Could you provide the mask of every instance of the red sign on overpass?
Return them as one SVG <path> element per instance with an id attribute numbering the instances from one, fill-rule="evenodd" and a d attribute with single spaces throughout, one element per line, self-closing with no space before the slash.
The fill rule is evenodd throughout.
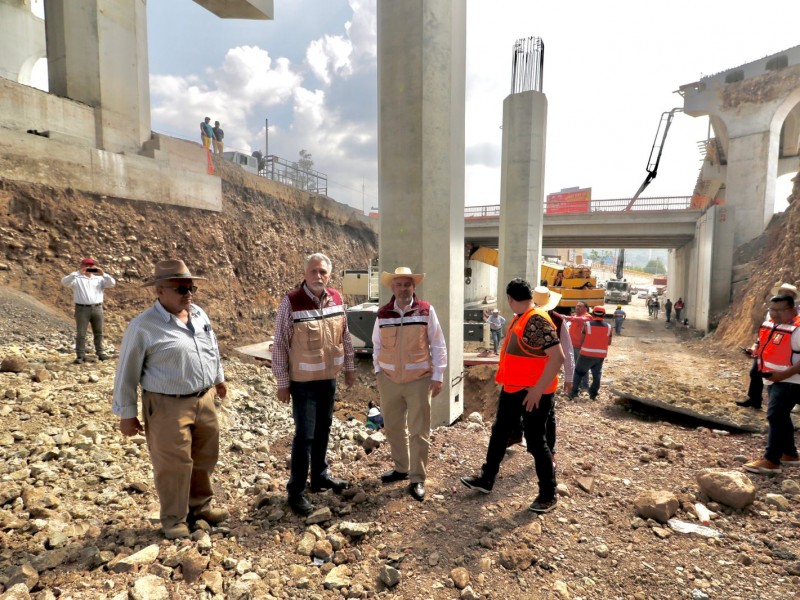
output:
<path id="1" fill-rule="evenodd" d="M 582 189 L 548 194 L 545 213 L 547 214 L 582 213 L 590 213 L 591 203 L 591 188 Z"/>

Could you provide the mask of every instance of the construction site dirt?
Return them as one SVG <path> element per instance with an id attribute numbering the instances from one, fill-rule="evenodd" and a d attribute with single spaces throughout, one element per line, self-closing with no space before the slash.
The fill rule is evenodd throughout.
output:
<path id="1" fill-rule="evenodd" d="M 380 402 L 370 358 L 359 359 L 357 383 L 349 390 L 340 382 L 329 455 L 331 473 L 354 484 L 343 497 L 327 492 L 310 496 L 316 507 L 329 509 L 315 525 L 293 515 L 284 501 L 292 423 L 290 407 L 277 401 L 274 380 L 264 363 L 236 354 L 232 347 L 268 336 L 279 297 L 298 280 L 305 252 L 324 250 L 343 266 L 365 264 L 378 248 L 373 231 L 327 222 L 323 216 L 254 195 L 226 182 L 227 214 L 206 216 L 178 209 L 83 197 L 78 193 L 0 184 L 0 358 L 17 357 L 26 362 L 20 371 L 0 374 L 0 594 L 17 581 L 29 584 L 30 598 L 142 598 L 146 584 L 172 598 L 590 598 L 595 599 L 796 598 L 800 579 L 800 467 L 786 467 L 778 476 L 746 475 L 756 487 L 756 501 L 739 510 L 711 500 L 698 486 L 697 475 L 709 468 L 737 471 L 764 451 L 764 433 L 740 433 L 660 419 L 631 407 L 608 391 L 612 387 L 764 429 L 765 412 L 739 408 L 733 402 L 744 397 L 749 362 L 737 347 L 750 344 L 775 279 L 797 280 L 800 208 L 796 203 L 770 226 L 748 283 L 740 287 L 714 335 L 704 337 L 691 329 L 648 318 L 643 299 L 633 299 L 622 334 L 613 339 L 598 400 L 557 398 L 559 503 L 555 511 L 539 517 L 526 509 L 537 493 L 532 460 L 522 445 L 510 447 L 491 495 L 465 489 L 458 477 L 476 473 L 483 462 L 498 394 L 491 365 L 467 367 L 463 418 L 432 433 L 426 501 L 414 502 L 401 482 L 382 486 L 378 475 L 392 466 L 387 445 L 365 451 L 361 442 L 368 401 Z M 158 506 L 144 437 L 122 438 L 110 407 L 116 359 L 72 365 L 73 323 L 68 313 L 70 297 L 57 283 L 87 253 L 118 270 L 122 284 L 107 293 L 108 345 L 118 348 L 126 322 L 153 301 L 139 285 L 157 259 L 177 254 L 210 279 L 198 298 L 221 334 L 229 396 L 218 404 L 222 428 L 221 460 L 214 478 L 217 500 L 231 511 L 231 520 L 185 541 L 165 542 L 158 531 Z M 712 510 L 710 526 L 720 537 L 682 533 L 657 520 L 642 518 L 634 507 L 638 496 L 656 490 L 675 495 L 677 519 L 697 526 L 697 502 Z"/>

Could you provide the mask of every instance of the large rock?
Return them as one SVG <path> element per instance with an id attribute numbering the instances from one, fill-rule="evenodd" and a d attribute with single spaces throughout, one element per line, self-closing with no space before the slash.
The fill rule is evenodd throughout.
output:
<path id="1" fill-rule="evenodd" d="M 470 577 L 469 573 L 466 568 L 462 567 L 456 567 L 450 571 L 450 576 L 454 583 L 456 588 L 462 590 L 468 585 L 470 581 Z"/>
<path id="2" fill-rule="evenodd" d="M 639 494 L 634 500 L 634 504 L 637 514 L 644 518 L 649 518 L 654 519 L 662 523 L 666 523 L 670 518 L 674 516 L 679 507 L 679 502 L 676 496 L 672 492 L 661 490 L 651 490 Z"/>
<path id="3" fill-rule="evenodd" d="M 120 559 L 110 566 L 110 570 L 116 573 L 122 573 L 129 572 L 137 568 L 141 571 L 141 568 L 152 563 L 157 559 L 159 552 L 159 544 L 152 544 L 135 553 Z"/>
<path id="4" fill-rule="evenodd" d="M 155 575 L 145 575 L 136 579 L 130 593 L 130 600 L 170 600 L 170 595 L 163 579 Z"/>
<path id="5" fill-rule="evenodd" d="M 11 588 L 20 583 L 24 584 L 28 590 L 32 590 L 36 586 L 39 581 L 39 575 L 35 568 L 27 563 L 13 570 L 10 577 L 6 583 L 6 588 Z"/>
<path id="6" fill-rule="evenodd" d="M 31 600 L 31 597 L 25 584 L 20 583 L 10 587 L 6 592 L 0 594 L 0 600 Z"/>
<path id="7" fill-rule="evenodd" d="M 28 363 L 23 357 L 17 356 L 5 356 L 0 364 L 0 372 L 7 372 L 20 373 L 27 367 Z"/>
<path id="8" fill-rule="evenodd" d="M 389 588 L 396 586 L 399 582 L 401 578 L 401 575 L 399 571 L 390 565 L 383 564 L 379 572 L 379 578 L 381 582 Z"/>
<path id="9" fill-rule="evenodd" d="M 324 579 L 323 584 L 326 589 L 339 589 L 349 587 L 351 583 L 350 577 L 352 573 L 351 569 L 345 565 L 339 565 L 330 570 Z"/>
<path id="10" fill-rule="evenodd" d="M 697 481 L 700 488 L 710 499 L 734 508 L 740 509 L 752 504 L 756 497 L 756 488 L 752 481 L 743 472 L 717 469 L 706 469 L 697 474 Z"/>

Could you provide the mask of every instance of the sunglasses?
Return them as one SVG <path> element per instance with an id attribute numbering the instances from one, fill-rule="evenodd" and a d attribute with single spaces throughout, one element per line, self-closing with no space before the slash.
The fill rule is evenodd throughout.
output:
<path id="1" fill-rule="evenodd" d="M 196 285 L 186 286 L 188 285 L 180 285 L 175 287 L 169 287 L 165 285 L 166 289 L 171 289 L 176 291 L 179 295 L 184 295 L 190 292 L 194 294 L 198 289 Z"/>

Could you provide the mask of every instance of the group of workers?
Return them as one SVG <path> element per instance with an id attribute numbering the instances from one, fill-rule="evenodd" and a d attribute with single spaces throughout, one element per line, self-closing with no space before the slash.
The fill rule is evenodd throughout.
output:
<path id="1" fill-rule="evenodd" d="M 230 516 L 226 509 L 213 506 L 212 475 L 219 456 L 219 428 L 214 397 L 226 398 L 227 390 L 217 340 L 207 314 L 192 301 L 203 277 L 192 273 L 181 260 L 159 261 L 145 287 L 155 287 L 156 303 L 131 321 L 124 334 L 115 377 L 112 410 L 120 419 L 119 430 L 128 437 L 144 431 L 150 454 L 159 501 L 162 531 L 169 540 L 188 536 L 193 522 L 221 523 Z M 562 296 L 544 287 L 533 288 L 526 280 L 514 279 L 506 287 L 506 299 L 513 315 L 500 354 L 496 380 L 502 387 L 485 461 L 478 475 L 461 477 L 465 486 L 488 494 L 492 489 L 506 449 L 521 425 L 529 453 L 533 455 L 539 488 L 529 510 L 542 514 L 556 507 L 554 394 L 559 385 L 558 372 L 564 364 L 564 391 L 573 400 L 592 373 L 589 398 L 597 399 L 603 364 L 613 337 L 612 327 L 604 321 L 605 309 L 578 302 L 573 316 L 563 316 L 553 311 Z M 328 286 L 333 265 L 328 257 L 317 252 L 306 259 L 303 282 L 284 296 L 277 312 L 272 366 L 280 402 L 291 403 L 294 422 L 290 474 L 286 489 L 290 508 L 299 515 L 310 515 L 315 509 L 305 492 L 345 491 L 351 484 L 330 474 L 326 458 L 338 376 L 343 371 L 347 387 L 355 382 L 355 360 L 341 294 Z M 403 266 L 381 274 L 381 283 L 393 291 L 390 300 L 379 308 L 373 332 L 373 363 L 380 395 L 380 412 L 391 451 L 392 468 L 379 476 L 383 484 L 409 480 L 408 493 L 417 501 L 425 500 L 431 421 L 431 398 L 441 393 L 448 352 L 434 306 L 418 297 L 415 290 L 426 276 Z M 777 473 L 783 465 L 800 465 L 790 413 L 800 396 L 800 316 L 796 305 L 797 289 L 788 283 L 775 288 L 757 342 L 747 351 L 753 358 L 751 395 L 738 405 L 760 409 L 760 382 L 769 386 L 768 439 L 764 457 L 746 464 L 743 468 L 756 473 Z M 92 324 L 98 358 L 107 359 L 102 343 L 102 291 L 116 283 L 90 258 L 84 258 L 78 269 L 61 282 L 73 289 L 76 307 L 76 363 L 84 362 L 86 326 Z M 138 417 L 138 388 L 142 389 L 142 423 Z"/>

